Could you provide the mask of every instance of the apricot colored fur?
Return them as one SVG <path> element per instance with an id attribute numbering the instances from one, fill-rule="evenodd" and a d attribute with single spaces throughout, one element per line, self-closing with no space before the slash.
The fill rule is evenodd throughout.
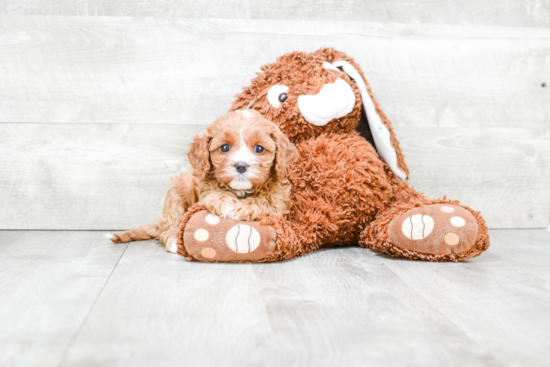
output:
<path id="1" fill-rule="evenodd" d="M 201 136 L 196 136 L 191 145 L 188 155 L 192 170 L 171 178 L 171 184 L 166 197 L 162 214 L 152 224 L 145 224 L 122 233 L 114 234 L 111 240 L 117 243 L 150 239 L 158 239 L 171 251 L 170 245 L 176 244 L 181 223 L 188 209 L 197 204 L 214 214 L 237 220 L 250 221 L 264 215 L 284 216 L 288 214 L 291 206 L 290 193 L 290 185 L 287 178 L 296 155 L 296 149 L 275 124 L 266 120 L 256 111 L 230 112 L 214 121 Z M 224 153 L 219 151 L 220 146 L 227 143 L 238 147 L 240 138 L 253 147 L 258 144 L 265 148 L 265 152 L 254 156 L 254 162 L 247 170 L 255 169 L 249 179 L 252 190 L 236 190 L 231 188 L 231 183 L 237 174 L 232 159 L 232 152 Z"/>

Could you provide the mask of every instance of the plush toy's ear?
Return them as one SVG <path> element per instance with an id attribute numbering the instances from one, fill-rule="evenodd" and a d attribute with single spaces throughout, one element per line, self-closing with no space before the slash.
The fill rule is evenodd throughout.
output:
<path id="1" fill-rule="evenodd" d="M 191 165 L 193 169 L 193 173 L 195 177 L 200 180 L 205 180 L 210 171 L 211 166 L 210 163 L 210 159 L 209 146 L 210 138 L 208 130 L 202 135 L 196 135 L 190 145 L 190 149 L 188 153 L 188 158 Z"/>
<path id="2" fill-rule="evenodd" d="M 375 98 L 373 93 L 365 79 L 358 69 L 349 62 L 340 59 L 331 64 L 336 67 L 341 67 L 346 74 L 355 81 L 360 91 L 369 126 L 379 155 L 388 165 L 395 174 L 400 178 L 404 180 L 408 178 L 408 168 L 405 162 L 404 157 L 397 140 L 390 121 L 383 112 Z"/>
<path id="3" fill-rule="evenodd" d="M 294 146 L 276 125 L 273 134 L 273 139 L 275 140 L 277 148 L 275 162 L 275 172 L 277 180 L 282 180 L 286 179 L 297 156 L 297 150 Z"/>

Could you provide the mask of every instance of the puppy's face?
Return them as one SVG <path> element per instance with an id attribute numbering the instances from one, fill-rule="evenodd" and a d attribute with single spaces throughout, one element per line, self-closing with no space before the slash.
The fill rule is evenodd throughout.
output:
<path id="1" fill-rule="evenodd" d="M 208 127 L 204 135 L 196 138 L 188 156 L 198 178 L 211 176 L 235 191 L 251 190 L 264 183 L 271 177 L 277 179 L 287 175 L 294 156 L 295 149 L 275 124 L 263 118 L 257 111 L 249 110 L 230 112 L 221 117 Z"/>
<path id="2" fill-rule="evenodd" d="M 209 151 L 215 177 L 227 186 L 235 190 L 249 190 L 262 184 L 269 178 L 270 171 L 275 159 L 276 149 L 276 144 L 267 123 L 256 117 L 246 110 L 231 117 L 222 125 L 217 130 L 210 143 Z"/>

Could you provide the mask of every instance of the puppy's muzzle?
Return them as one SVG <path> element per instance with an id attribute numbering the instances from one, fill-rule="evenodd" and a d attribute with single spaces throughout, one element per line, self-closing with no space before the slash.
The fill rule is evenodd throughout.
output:
<path id="1" fill-rule="evenodd" d="M 237 162 L 235 165 L 236 170 L 240 173 L 245 173 L 249 166 L 247 163 L 243 162 Z"/>

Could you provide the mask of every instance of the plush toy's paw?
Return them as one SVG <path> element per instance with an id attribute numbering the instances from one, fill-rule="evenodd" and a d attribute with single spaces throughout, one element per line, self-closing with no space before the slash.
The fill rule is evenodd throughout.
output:
<path id="1" fill-rule="evenodd" d="M 458 257 L 466 253 L 475 245 L 478 232 L 478 224 L 471 212 L 457 205 L 443 204 L 433 204 L 411 209 L 393 219 L 389 224 L 388 233 L 391 241 L 394 246 L 406 252 L 428 255 Z"/>
<path id="2" fill-rule="evenodd" d="M 269 226 L 261 225 L 257 222 L 241 222 L 229 219 L 223 219 L 204 210 L 193 215 L 186 224 L 183 235 L 183 245 L 190 256 L 199 261 L 218 262 L 256 262 L 261 261 L 273 253 L 277 236 L 275 230 Z"/>

